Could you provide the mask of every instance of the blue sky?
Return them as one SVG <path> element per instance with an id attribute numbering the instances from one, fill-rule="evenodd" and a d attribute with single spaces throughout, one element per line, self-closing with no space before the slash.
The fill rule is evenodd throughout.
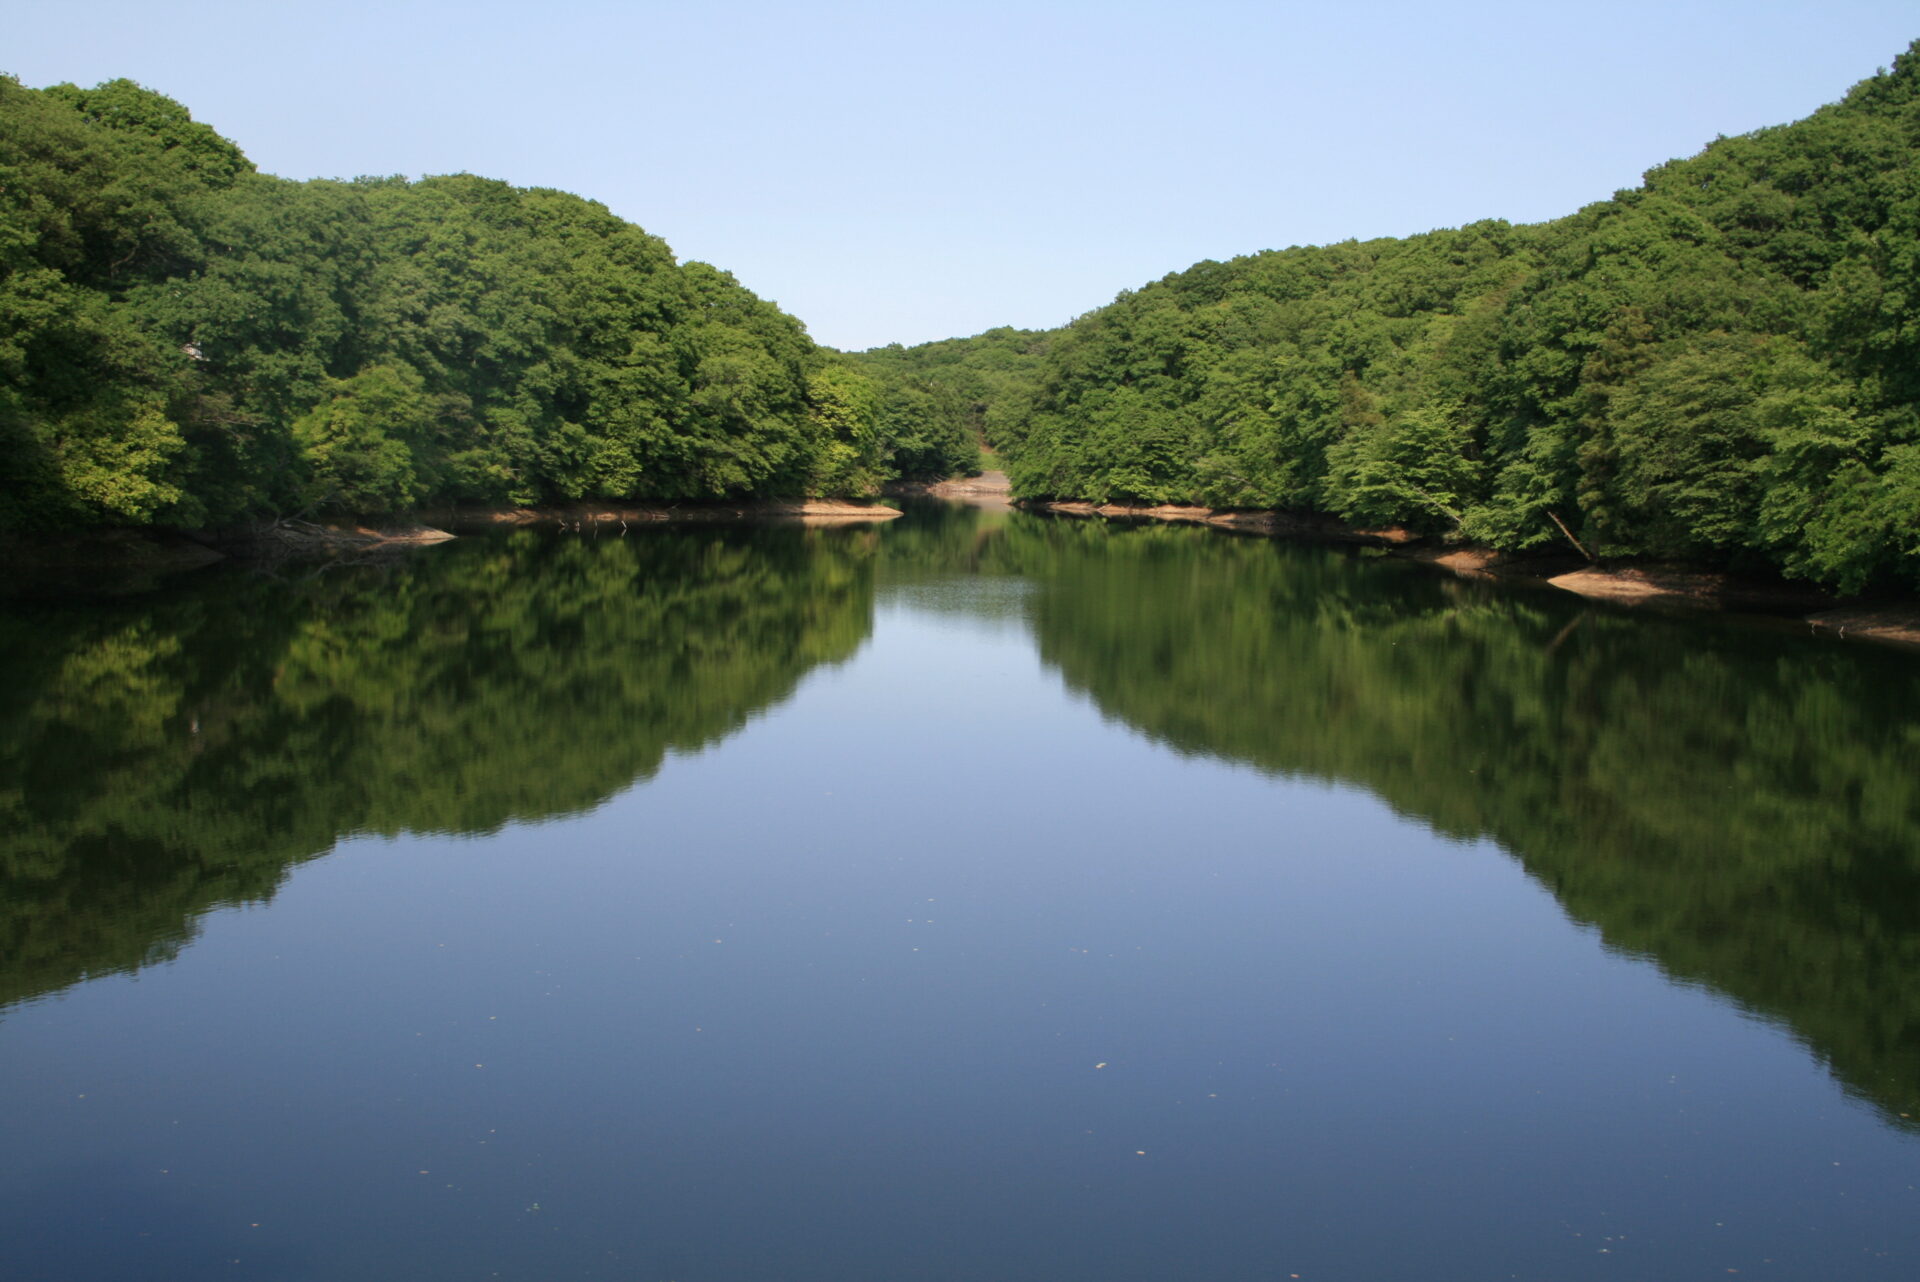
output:
<path id="1" fill-rule="evenodd" d="M 1835 98 L 1920 37 L 1920 5 L 1884 2 L 1593 4 L 1028 3 L 1024 4 L 516 3 L 153 4 L 69 0 L 16 7 L 0 40 L 0 68 L 32 86 L 128 77 L 174 97 L 243 147 L 263 170 L 293 178 L 465 171 L 588 195 L 666 239 L 681 257 L 715 262 L 804 320 L 818 341 L 851 348 L 972 333 L 999 323 L 1048 328 L 1190 262 L 1271 248 L 1414 232 L 1491 217 L 1537 222 L 1637 183 L 1644 169 L 1725 135 L 1790 121 Z"/>

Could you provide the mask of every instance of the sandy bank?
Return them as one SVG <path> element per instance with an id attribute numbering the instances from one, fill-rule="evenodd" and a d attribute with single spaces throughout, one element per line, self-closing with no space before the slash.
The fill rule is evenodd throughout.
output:
<path id="1" fill-rule="evenodd" d="M 650 523 L 713 523 L 766 521 L 825 523 L 884 521 L 900 517 L 900 510 L 880 505 L 829 499 L 770 501 L 735 504 L 631 505 L 584 504 L 530 508 L 464 508 L 433 515 L 440 523 L 467 529 L 507 526 L 628 526 Z"/>
<path id="2" fill-rule="evenodd" d="M 378 547 L 426 545 L 448 541 L 456 537 L 447 531 L 409 519 L 386 521 L 314 521 L 287 519 L 250 525 L 215 536 L 216 547 L 232 555 L 247 556 L 370 549 Z"/>
<path id="3" fill-rule="evenodd" d="M 1902 603 L 1864 607 L 1843 607 L 1821 611 L 1806 616 L 1807 622 L 1815 629 L 1846 639 L 1862 639 L 1920 648 L 1920 604 Z"/>
<path id="4" fill-rule="evenodd" d="M 955 478 L 937 482 L 896 482 L 886 487 L 887 494 L 902 497 L 922 497 L 962 502 L 975 506 L 1006 507 L 1011 505 L 1011 490 L 1009 478 L 1004 471 L 988 471 L 973 477 Z"/>

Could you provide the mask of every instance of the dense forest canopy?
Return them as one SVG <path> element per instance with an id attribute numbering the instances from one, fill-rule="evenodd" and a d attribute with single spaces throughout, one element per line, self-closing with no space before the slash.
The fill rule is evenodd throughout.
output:
<path id="1" fill-rule="evenodd" d="M 904 476 L 942 476 L 965 470 L 973 461 L 978 444 L 1011 437 L 1019 427 L 1012 417 L 1026 411 L 1051 334 L 1000 327 L 969 338 L 941 340 L 908 348 L 895 344 L 851 355 L 854 362 L 881 382 L 886 394 L 885 428 Z"/>
<path id="2" fill-rule="evenodd" d="M 102 524 L 217 525 L 265 515 L 405 509 L 422 504 L 872 493 L 882 481 L 969 471 L 984 439 L 1006 456 L 1019 495 L 1312 511 L 1519 550 L 1672 558 L 1796 576 L 1848 592 L 1920 578 L 1920 43 L 1810 119 L 1733 138 L 1649 171 L 1642 185 L 1545 225 L 1487 222 L 1415 236 L 1259 253 L 1171 274 L 1049 333 L 997 329 L 972 338 L 846 355 L 815 346 L 795 319 L 588 200 L 471 177 L 290 182 L 266 176 L 176 102 L 127 82 L 36 90 L 0 81 L 0 531 Z"/>
<path id="3" fill-rule="evenodd" d="M 1016 491 L 1027 496 L 1310 510 L 1523 549 L 1573 541 L 1598 554 L 1649 555 L 1774 570 L 1851 591 L 1882 581 L 1920 582 L 1920 42 L 1883 71 L 1803 122 L 1716 141 L 1698 156 L 1653 168 L 1640 187 L 1538 227 L 1491 221 L 1418 236 L 1270 252 L 1196 265 L 1120 297 L 1050 336 L 1024 406 L 996 414 L 993 442 L 1012 459 Z"/>
<path id="4" fill-rule="evenodd" d="M 678 264 L 664 243 L 587 199 L 472 177 L 289 182 L 257 173 L 241 152 L 171 100 L 126 81 L 35 91 L 0 77 L 0 465 L 0 529 L 43 530 L 98 524 L 217 525 L 269 514 L 400 511 L 429 501 L 522 504 L 584 498 L 690 499 L 871 491 L 894 470 L 879 425 L 881 389 L 843 357 L 812 344 L 801 324 L 707 264 Z"/>

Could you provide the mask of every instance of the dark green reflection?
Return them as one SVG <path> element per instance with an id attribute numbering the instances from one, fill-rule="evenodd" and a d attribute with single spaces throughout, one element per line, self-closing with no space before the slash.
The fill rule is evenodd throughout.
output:
<path id="1" fill-rule="evenodd" d="M 8 606 L 0 620 L 0 888 L 0 1007 L 171 954 L 208 907 L 269 895 L 292 863 L 323 852 L 348 833 L 477 832 L 588 808 L 657 768 L 667 750 L 706 746 L 786 696 L 812 667 L 851 656 L 871 626 L 871 532 L 740 529 L 583 540 L 530 533 L 461 542 L 379 566 L 341 567 L 274 580 L 234 573 L 157 599 L 82 608 Z"/>
<path id="2" fill-rule="evenodd" d="M 1654 960 L 1671 976 L 1707 984 L 1795 1031 L 1851 1089 L 1899 1118 L 1920 1112 L 1920 685 L 1912 658 L 1708 622 L 1629 616 L 1544 593 L 1519 593 L 1326 551 L 1161 527 L 1117 531 L 1067 522 L 1033 523 L 1010 533 L 1045 549 L 1052 564 L 1030 606 L 1042 655 L 1105 711 L 1180 751 L 1211 754 L 1279 773 L 1356 783 L 1445 834 L 1495 839 L 1614 948 Z"/>
<path id="3" fill-rule="evenodd" d="M 83 610 L 12 608 L 0 620 L 0 1005 L 167 954 L 208 906 L 268 895 L 290 866 L 353 832 L 479 831 L 587 808 L 656 768 L 667 750 L 706 745 L 785 696 L 811 667 L 848 657 L 867 634 L 876 582 L 907 592 L 962 575 L 1025 579 L 1027 593 L 944 594 L 947 608 L 1024 611 L 1043 657 L 1106 712 L 1175 749 L 1363 787 L 1444 834 L 1497 841 L 1609 943 L 1789 1026 L 1855 1092 L 1898 1118 L 1920 1112 L 1920 684 L 1912 658 L 1731 626 L 1624 615 L 1549 593 L 1518 593 L 1334 552 L 1162 526 L 1129 528 L 960 509 L 917 508 L 882 531 L 706 530 L 590 541 L 534 535 L 466 541 L 397 563 L 277 582 L 233 575 L 158 599 Z"/>

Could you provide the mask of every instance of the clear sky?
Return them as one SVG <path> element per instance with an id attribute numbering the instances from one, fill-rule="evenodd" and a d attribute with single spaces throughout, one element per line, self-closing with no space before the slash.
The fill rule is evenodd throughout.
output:
<path id="1" fill-rule="evenodd" d="M 0 69 L 33 86 L 128 77 L 180 100 L 270 172 L 292 178 L 467 172 L 585 194 L 667 240 L 682 258 L 710 260 L 804 320 L 817 340 L 847 349 L 972 333 L 999 324 L 1049 328 L 1193 261 L 1298 244 L 1411 233 L 1491 217 L 1537 222 L 1636 184 L 1644 169 L 1727 135 L 1799 118 L 1886 64 L 1920 34 L 1920 6 L 1911 1 L 1522 3 L 991 3 L 522 2 L 271 3 L 46 0 L 14 5 L 0 37 Z"/>

